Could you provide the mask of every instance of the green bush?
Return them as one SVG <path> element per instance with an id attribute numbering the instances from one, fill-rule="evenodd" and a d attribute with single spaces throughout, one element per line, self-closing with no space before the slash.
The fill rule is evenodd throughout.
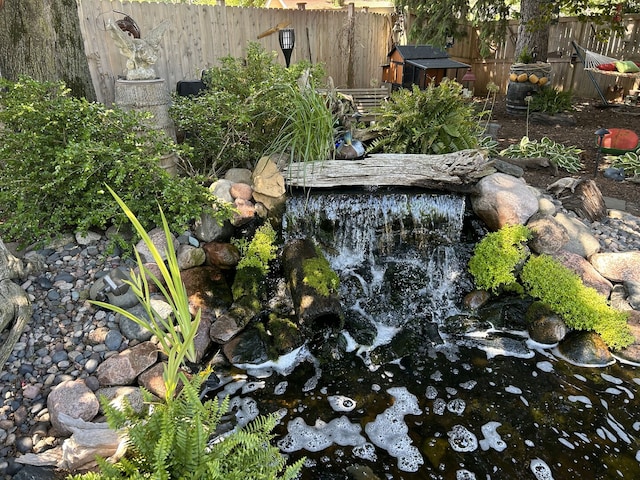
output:
<path id="1" fill-rule="evenodd" d="M 633 343 L 634 339 L 627 324 L 627 315 L 610 307 L 605 300 L 595 289 L 584 286 L 582 280 L 574 273 L 549 256 L 545 255 L 531 257 L 522 269 L 521 278 L 528 294 L 539 299 L 551 307 L 554 312 L 560 315 L 569 327 L 578 330 L 592 330 L 598 333 L 609 347 L 616 349 L 626 347 Z"/>
<path id="2" fill-rule="evenodd" d="M 13 83 L 0 79 L 0 234 L 6 239 L 24 244 L 47 240 L 68 231 L 85 232 L 92 228 L 104 228 L 111 224 L 122 225 L 128 223 L 126 216 L 105 192 L 105 184 L 110 185 L 136 214 L 146 229 L 162 223 L 157 206 L 161 201 L 171 229 L 178 232 L 215 202 L 208 190 L 191 178 L 173 178 L 159 166 L 159 159 L 176 148 L 164 134 L 140 126 L 141 116 L 69 96 L 70 92 L 62 83 L 40 82 L 26 78 Z M 225 216 L 229 211 L 219 205 L 216 215 Z"/>
<path id="3" fill-rule="evenodd" d="M 414 85 L 412 90 L 402 89 L 393 92 L 389 101 L 382 104 L 376 123 L 371 129 L 380 136 L 372 144 L 368 151 L 375 152 L 419 154 L 440 154 L 478 147 L 478 122 L 472 106 L 463 100 L 461 93 L 462 86 L 456 82 L 445 79 L 437 86 L 430 84 L 424 91 Z"/>
<path id="4" fill-rule="evenodd" d="M 551 115 L 571 111 L 573 110 L 572 99 L 572 91 L 562 91 L 552 87 L 546 87 L 539 90 L 532 98 L 532 100 L 529 105 L 530 111 L 546 113 Z"/>
<path id="5" fill-rule="evenodd" d="M 516 270 L 518 266 L 523 264 L 529 254 L 526 243 L 530 236 L 530 232 L 528 228 L 522 225 L 503 226 L 499 231 L 487 234 L 476 246 L 472 257 L 469 263 L 469 269 L 478 287 L 495 293 L 502 291 L 512 291 L 522 294 L 523 290 L 516 277 Z"/>
<path id="6" fill-rule="evenodd" d="M 292 93 L 293 89 L 299 91 L 297 80 L 308 70 L 311 87 L 315 87 L 325 74 L 321 66 L 302 62 L 291 65 L 288 69 L 275 62 L 275 53 L 265 51 L 260 44 L 251 42 L 248 46 L 246 58 L 224 57 L 221 61 L 221 65 L 207 70 L 203 76 L 206 88 L 200 95 L 189 97 L 175 97 L 170 113 L 179 132 L 184 132 L 185 138 L 181 145 L 184 157 L 189 160 L 191 172 L 214 178 L 227 169 L 235 166 L 251 168 L 281 131 L 289 115 L 294 112 L 300 99 Z"/>

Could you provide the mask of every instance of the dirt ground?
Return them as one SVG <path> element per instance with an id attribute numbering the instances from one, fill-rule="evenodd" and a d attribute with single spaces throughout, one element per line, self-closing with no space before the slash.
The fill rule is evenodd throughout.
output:
<path id="1" fill-rule="evenodd" d="M 632 130 L 640 135 L 640 106 L 626 106 L 622 104 L 606 107 L 598 99 L 574 99 L 573 103 L 575 111 L 568 113 L 575 118 L 575 126 L 539 125 L 529 121 L 529 139 L 538 140 L 545 136 L 564 145 L 573 145 L 583 150 L 583 169 L 574 175 L 561 170 L 557 178 L 547 169 L 525 171 L 524 177 L 528 184 L 538 187 L 545 188 L 559 178 L 570 176 L 577 178 L 593 178 L 596 164 L 597 146 L 595 131 L 600 128 L 624 128 Z M 508 113 L 505 107 L 505 98 L 503 94 L 497 98 L 492 117 L 492 121 L 502 125 L 498 131 L 498 140 L 502 149 L 517 142 L 526 134 L 526 115 L 519 116 Z M 620 182 L 604 178 L 600 170 L 595 180 L 603 196 L 624 200 L 626 204 L 626 210 L 635 215 L 640 216 L 640 184 L 627 181 Z M 604 162 L 600 160 L 601 169 Z"/>

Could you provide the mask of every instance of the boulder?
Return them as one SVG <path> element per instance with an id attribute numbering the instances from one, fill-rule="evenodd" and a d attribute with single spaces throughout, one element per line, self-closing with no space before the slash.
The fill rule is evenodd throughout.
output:
<path id="1" fill-rule="evenodd" d="M 626 363 L 630 363 L 636 366 L 640 366 L 640 312 L 634 310 L 629 312 L 628 324 L 635 339 L 631 345 L 618 351 L 614 352 L 614 356 L 621 361 Z"/>
<path id="2" fill-rule="evenodd" d="M 627 293 L 628 301 L 631 307 L 635 310 L 640 310 L 640 282 L 628 281 L 624 282 L 624 286 Z"/>
<path id="3" fill-rule="evenodd" d="M 496 173 L 482 178 L 477 185 L 477 193 L 471 196 L 471 203 L 474 211 L 486 224 L 490 230 L 496 231 L 505 225 L 526 224 L 530 217 L 536 213 L 538 208 L 538 201 L 523 179 L 500 173 Z"/>
<path id="4" fill-rule="evenodd" d="M 223 346 L 223 353 L 230 363 L 237 364 L 260 364 L 269 360 L 268 352 L 266 343 L 260 330 L 256 328 L 247 328 Z"/>
<path id="5" fill-rule="evenodd" d="M 202 266 L 181 272 L 181 276 L 189 298 L 189 303 L 193 315 L 200 308 L 202 311 L 203 316 L 212 313 L 215 319 L 215 311 L 228 308 L 232 304 L 231 290 L 220 270 L 214 267 L 208 266 Z"/>
<path id="6" fill-rule="evenodd" d="M 532 232 L 532 238 L 528 243 L 530 248 L 535 252 L 539 254 L 543 253 L 547 254 L 551 254 L 561 249 L 569 240 L 569 236 L 565 228 L 561 225 L 551 216 L 542 216 L 530 221 L 527 225 Z"/>
<path id="7" fill-rule="evenodd" d="M 605 343 L 599 335 L 593 332 L 585 331 L 575 331 L 568 335 L 558 346 L 558 351 L 566 360 L 575 365 L 589 367 L 603 367 L 613 364 L 615 360 Z"/>
<path id="8" fill-rule="evenodd" d="M 264 156 L 259 160 L 254 170 L 252 179 L 254 192 L 270 197 L 275 198 L 281 197 L 286 191 L 284 178 L 275 162 L 268 157 Z"/>
<path id="9" fill-rule="evenodd" d="M 528 319 L 527 329 L 530 338 L 535 342 L 545 345 L 554 345 L 564 339 L 569 330 L 565 322 L 556 314 L 543 304 L 539 302 L 534 302 L 527 311 L 527 321 Z"/>
<path id="10" fill-rule="evenodd" d="M 230 189 L 230 194 L 234 200 L 241 199 L 246 201 L 250 201 L 252 199 L 253 191 L 252 187 L 245 183 L 233 183 Z"/>
<path id="11" fill-rule="evenodd" d="M 158 363 L 142 373 L 138 379 L 138 383 L 148 391 L 160 398 L 166 398 L 166 389 L 163 377 L 165 363 Z"/>
<path id="12" fill-rule="evenodd" d="M 551 255 L 563 265 L 577 274 L 582 280 L 585 286 L 593 288 L 601 295 L 605 298 L 609 298 L 613 285 L 596 270 L 584 257 L 566 250 L 561 250 Z"/>
<path id="13" fill-rule="evenodd" d="M 593 254 L 589 257 L 589 261 L 600 274 L 612 282 L 640 282 L 640 251 L 630 251 L 628 252 L 609 252 Z"/>
<path id="14" fill-rule="evenodd" d="M 220 179 L 210 185 L 209 190 L 219 199 L 224 202 L 233 203 L 233 198 L 230 192 L 231 187 L 234 183 L 232 181 L 225 179 Z"/>
<path id="15" fill-rule="evenodd" d="M 252 180 L 252 171 L 248 169 L 244 168 L 231 168 L 224 174 L 224 179 L 229 181 L 233 183 L 241 183 L 251 185 Z"/>
<path id="16" fill-rule="evenodd" d="M 581 256 L 587 258 L 600 250 L 600 244 L 597 238 L 592 234 L 590 229 L 580 220 L 564 213 L 559 213 L 553 218 L 561 225 L 565 228 L 569 236 L 569 241 L 562 247 L 566 250 Z"/>
<path id="17" fill-rule="evenodd" d="M 163 261 L 166 260 L 167 256 L 168 244 L 166 235 L 163 229 L 159 228 L 155 228 L 147 232 L 150 238 L 152 243 L 158 251 Z M 149 248 L 143 240 L 140 240 L 135 247 L 143 262 L 154 262 L 154 259 Z M 175 249 L 176 239 L 171 233 L 170 237 Z"/>
<path id="18" fill-rule="evenodd" d="M 97 368 L 96 375 L 101 386 L 107 386 L 130 385 L 134 383 L 139 375 L 157 362 L 158 356 L 158 349 L 152 342 L 145 342 L 131 348 L 108 358 Z"/>
<path id="19" fill-rule="evenodd" d="M 234 233 L 234 228 L 228 220 L 224 221 L 221 225 L 211 214 L 205 212 L 194 222 L 193 232 L 197 239 L 203 242 L 222 241 L 228 241 Z"/>
<path id="20" fill-rule="evenodd" d="M 92 390 L 88 388 L 84 382 L 80 380 L 70 380 L 59 383 L 49 394 L 47 400 L 47 407 L 49 411 L 50 419 L 53 427 L 63 435 L 69 435 L 73 432 L 66 428 L 64 424 L 60 419 L 60 414 L 65 414 L 75 418 L 79 418 L 85 421 L 90 421 L 97 415 L 100 405 L 97 397 Z"/>

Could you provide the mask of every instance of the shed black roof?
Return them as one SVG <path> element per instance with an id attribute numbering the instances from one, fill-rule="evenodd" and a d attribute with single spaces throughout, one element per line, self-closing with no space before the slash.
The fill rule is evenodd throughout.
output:
<path id="1" fill-rule="evenodd" d="M 456 61 L 449 58 L 434 58 L 436 59 L 431 59 L 409 60 L 405 63 L 416 66 L 422 69 L 458 69 L 469 68 L 470 66 L 461 62 Z"/>
<path id="2" fill-rule="evenodd" d="M 429 45 L 396 45 L 388 54 L 389 57 L 396 49 L 405 60 L 428 59 L 445 58 L 449 57 L 448 53 L 443 49 Z"/>

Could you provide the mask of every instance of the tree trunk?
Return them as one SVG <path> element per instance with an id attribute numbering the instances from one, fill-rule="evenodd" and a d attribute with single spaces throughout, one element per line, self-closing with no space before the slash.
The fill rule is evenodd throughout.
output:
<path id="1" fill-rule="evenodd" d="M 0 76 L 15 81 L 21 75 L 27 75 L 39 81 L 63 81 L 71 90 L 74 96 L 95 100 L 95 93 L 91 79 L 79 22 L 76 0 L 4 0 L 0 10 Z"/>
<path id="2" fill-rule="evenodd" d="M 546 62 L 548 51 L 548 45 L 550 22 L 546 20 L 549 16 L 548 5 L 542 0 L 522 0 L 520 4 L 520 10 L 521 16 L 518 31 L 518 36 L 514 54 L 516 59 L 523 53 L 527 53 L 533 57 L 533 61 Z"/>

